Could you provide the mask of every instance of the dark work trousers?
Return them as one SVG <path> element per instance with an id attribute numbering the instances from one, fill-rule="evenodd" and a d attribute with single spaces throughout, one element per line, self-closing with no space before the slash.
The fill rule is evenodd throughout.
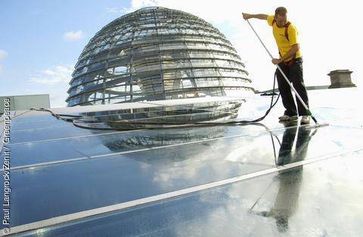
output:
<path id="1" fill-rule="evenodd" d="M 303 77 L 303 70 L 302 59 L 297 59 L 288 65 L 284 63 L 280 63 L 279 65 L 282 70 L 288 78 L 306 105 L 308 106 L 308 97 L 306 89 L 304 84 Z M 282 100 L 285 110 L 284 114 L 290 116 L 297 115 L 296 107 L 293 98 L 291 90 L 289 85 L 283 77 L 280 71 L 276 68 L 277 74 L 277 78 L 278 86 L 281 96 Z M 310 115 L 301 103 L 299 99 L 296 97 L 298 108 L 298 114 L 301 116 L 306 115 Z"/>

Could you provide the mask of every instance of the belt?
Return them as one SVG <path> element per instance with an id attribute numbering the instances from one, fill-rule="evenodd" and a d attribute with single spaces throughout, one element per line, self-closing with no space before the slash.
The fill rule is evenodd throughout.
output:
<path id="1" fill-rule="evenodd" d="M 286 62 L 283 62 L 285 65 L 290 66 L 297 62 L 302 62 L 302 58 L 300 57 L 298 58 L 294 58 Z"/>

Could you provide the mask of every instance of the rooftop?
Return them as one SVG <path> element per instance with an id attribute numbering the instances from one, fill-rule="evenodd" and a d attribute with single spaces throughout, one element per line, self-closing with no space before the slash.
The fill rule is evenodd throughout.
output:
<path id="1" fill-rule="evenodd" d="M 363 124 L 362 120 L 363 110 L 359 103 L 362 92 L 359 87 L 342 89 L 309 91 L 311 108 L 319 122 L 328 122 L 329 126 L 314 129 L 310 126 L 285 126 L 277 122 L 277 118 L 282 112 L 281 102 L 261 124 L 243 126 L 225 126 L 119 131 L 81 129 L 68 122 L 57 119 L 47 112 L 31 111 L 18 111 L 12 113 L 10 144 L 6 146 L 11 150 L 11 233 L 20 233 L 24 236 L 225 236 L 278 236 L 282 233 L 288 236 L 361 236 L 362 229 L 363 207 L 360 202 L 363 198 L 363 159 Z M 239 117 L 245 119 L 262 116 L 269 104 L 269 98 L 253 94 L 241 108 Z M 2 151 L 1 160 L 5 157 Z"/>

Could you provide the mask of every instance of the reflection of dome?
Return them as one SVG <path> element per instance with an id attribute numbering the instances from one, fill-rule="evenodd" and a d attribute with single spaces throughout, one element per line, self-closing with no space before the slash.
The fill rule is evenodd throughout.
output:
<path id="1" fill-rule="evenodd" d="M 90 41 L 84 49 L 75 67 L 67 100 L 68 106 L 116 103 L 125 102 L 179 99 L 196 97 L 236 95 L 243 96 L 242 90 L 250 90 L 250 81 L 247 77 L 247 73 L 236 51 L 222 33 L 205 21 L 195 16 L 181 11 L 158 7 L 144 8 L 116 19 L 100 30 Z"/>
<path id="2" fill-rule="evenodd" d="M 226 130 L 226 126 L 211 126 L 209 127 L 198 127 L 178 129 L 172 129 L 158 130 L 156 133 L 155 130 L 144 130 L 137 133 L 126 133 L 121 136 L 118 134 L 111 135 L 99 138 L 102 142 L 110 151 L 115 152 L 122 152 L 135 149 L 140 149 L 154 147 L 168 146 L 176 144 L 189 144 L 195 142 L 202 141 L 208 139 L 210 143 L 214 142 L 209 139 L 224 137 L 223 136 Z M 204 151 L 205 149 L 209 149 L 208 146 L 202 145 L 204 146 L 197 146 L 193 148 L 193 153 L 198 153 Z M 150 160 L 148 156 L 144 156 L 146 157 L 142 157 L 142 161 Z M 190 150 L 186 148 L 185 152 L 190 152 Z"/>

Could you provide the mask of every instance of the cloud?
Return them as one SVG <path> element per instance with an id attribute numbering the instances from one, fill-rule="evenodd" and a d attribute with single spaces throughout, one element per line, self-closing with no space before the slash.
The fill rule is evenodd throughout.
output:
<path id="1" fill-rule="evenodd" d="M 105 9 L 107 10 L 106 11 L 109 13 L 111 13 L 124 14 L 129 12 L 127 8 L 110 7 L 109 7 Z"/>
<path id="2" fill-rule="evenodd" d="M 121 9 L 114 7 L 110 7 L 106 8 L 106 11 L 109 13 L 122 13 L 122 9 Z"/>
<path id="3" fill-rule="evenodd" d="M 64 33 L 63 38 L 67 41 L 77 41 L 83 38 L 84 34 L 81 30 L 77 30 L 79 31 L 71 31 Z"/>
<path id="4" fill-rule="evenodd" d="M 4 50 L 0 49 L 0 61 L 4 59 L 8 56 L 8 53 Z"/>
<path id="5" fill-rule="evenodd" d="M 28 88 L 30 88 L 33 93 L 42 93 L 50 95 L 50 102 L 52 108 L 57 107 L 62 107 L 66 106 L 65 99 L 68 97 L 67 90 L 69 87 L 68 83 L 71 79 L 71 75 L 74 69 L 73 66 L 67 65 L 57 65 L 52 67 L 47 68 L 38 72 L 28 80 L 29 85 Z"/>
<path id="6" fill-rule="evenodd" d="M 4 50 L 0 49 L 0 61 L 4 60 L 8 55 L 8 53 Z M 0 64 L 0 74 L 3 70 L 3 66 L 4 65 Z"/>
<path id="7" fill-rule="evenodd" d="M 42 71 L 35 76 L 32 76 L 29 81 L 33 83 L 36 83 L 49 86 L 53 86 L 58 84 L 61 83 L 67 83 L 70 81 L 72 72 L 73 72 L 73 67 L 71 66 L 58 65 L 58 66 L 53 67 Z"/>
<path id="8" fill-rule="evenodd" d="M 131 8 L 130 9 L 136 10 L 143 7 L 156 6 L 164 5 L 167 4 L 167 1 L 157 0 L 132 0 L 131 4 Z M 175 0 L 171 0 L 173 3 L 171 5 L 174 3 L 179 2 Z M 184 4 L 182 5 L 187 5 L 185 4 Z"/>
<path id="9" fill-rule="evenodd" d="M 131 5 L 132 6 L 128 8 L 126 7 L 110 7 L 106 8 L 106 10 L 108 13 L 125 14 L 130 13 L 143 7 L 153 6 L 157 6 L 161 5 L 161 1 L 157 0 L 132 0 Z"/>

